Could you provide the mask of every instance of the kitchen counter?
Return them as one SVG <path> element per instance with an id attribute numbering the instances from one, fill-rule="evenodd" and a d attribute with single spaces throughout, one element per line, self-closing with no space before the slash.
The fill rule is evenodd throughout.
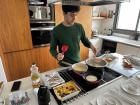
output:
<path id="1" fill-rule="evenodd" d="M 92 90 L 85 95 L 80 97 L 74 101 L 69 103 L 68 105 L 91 105 L 88 103 L 92 101 L 92 104 L 95 105 L 96 105 L 96 100 L 97 96 L 101 95 L 111 89 L 119 89 L 121 90 L 120 84 L 125 81 L 129 79 L 128 78 L 123 76 L 121 76 L 117 78 L 100 86 L 95 89 Z M 38 103 L 37 98 L 32 90 L 32 83 L 30 77 L 28 77 L 26 78 L 20 79 L 22 82 L 20 90 L 28 90 L 31 96 L 32 96 L 31 99 L 32 97 L 31 101 L 31 105 L 38 105 Z M 7 98 L 13 83 L 13 82 L 14 81 L 10 82 L 4 85 L 4 87 L 3 91 L 1 95 L 1 97 L 7 100 L 6 98 Z M 131 97 L 131 100 L 133 101 L 137 101 L 140 100 L 140 97 L 130 95 L 129 97 Z M 51 105 L 57 105 L 57 103 L 52 95 L 51 96 Z M 66 69 L 64 68 L 59 68 L 55 69 L 47 72 L 61 71 L 60 70 Z M 114 62 L 115 65 L 116 63 L 116 61 L 114 61 L 110 64 L 111 65 L 107 65 L 111 68 L 113 67 L 113 63 Z M 121 55 L 117 54 L 118 57 L 122 57 Z M 136 99 L 134 100 L 132 100 L 132 99 Z M 140 103 L 138 104 L 139 105 L 140 105 Z M 7 103 L 6 105 L 8 105 Z M 121 64 L 120 65 L 121 67 Z"/>
<path id="2" fill-rule="evenodd" d="M 133 46 L 138 47 L 140 48 L 140 41 L 130 40 L 131 39 L 122 38 L 117 36 L 113 36 L 101 35 L 95 35 L 93 36 L 97 37 L 107 40 L 121 43 Z"/>
<path id="3" fill-rule="evenodd" d="M 24 90 L 22 91 L 27 90 L 29 92 L 32 98 L 31 104 L 32 103 L 31 105 L 38 105 L 37 97 L 35 95 L 32 89 L 32 82 L 30 77 L 25 77 L 27 78 L 23 78 L 16 81 L 22 81 L 20 88 L 20 90 Z M 7 100 L 9 93 L 10 95 L 10 91 L 14 81 L 10 81 L 12 82 L 9 82 L 5 84 L 4 85 L 2 93 L 0 97 L 3 97 L 1 98 L 6 99 L 6 105 L 8 105 L 8 100 L 7 102 L 8 98 Z M 57 105 L 57 103 L 52 95 L 51 96 L 51 105 Z M 65 68 L 62 67 L 60 68 L 58 68 L 47 72 L 47 73 L 57 71 L 63 70 Z M 41 75 L 44 74 L 43 72 Z"/>

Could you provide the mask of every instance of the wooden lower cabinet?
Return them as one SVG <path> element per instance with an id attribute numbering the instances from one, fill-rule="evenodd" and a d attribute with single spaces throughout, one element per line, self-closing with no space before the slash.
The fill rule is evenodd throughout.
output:
<path id="1" fill-rule="evenodd" d="M 81 61 L 86 60 L 88 58 L 89 50 L 90 49 L 86 48 L 81 42 L 80 47 L 80 51 Z"/>
<path id="2" fill-rule="evenodd" d="M 33 62 L 35 62 L 39 68 L 40 73 L 41 72 L 45 72 L 49 70 L 55 69 L 55 68 L 59 67 L 57 60 L 53 58 L 49 51 L 50 48 L 48 47 L 43 47 L 39 48 L 35 48 L 30 50 L 21 51 L 17 52 L 13 52 L 4 54 L 4 60 L 6 67 L 6 71 L 8 71 L 7 76 L 6 74 L 8 81 L 10 81 L 26 77 L 30 75 L 30 68 Z M 81 46 L 81 60 L 85 60 L 88 56 L 88 48 L 84 47 L 84 45 L 83 44 L 79 45 Z"/>
<path id="3" fill-rule="evenodd" d="M 35 62 L 39 68 L 40 73 L 41 72 L 45 72 L 45 71 L 53 69 L 58 67 L 57 61 L 50 55 L 49 51 L 49 47 L 43 47 L 41 48 L 35 48 L 31 50 L 22 51 L 18 52 L 15 52 L 4 54 L 5 63 L 9 72 L 10 76 L 8 77 L 8 81 L 12 81 L 13 80 L 18 79 L 29 76 L 30 74 L 30 68 L 33 62 Z"/>
<path id="4" fill-rule="evenodd" d="M 49 47 L 43 47 L 39 48 L 35 48 L 31 50 L 28 50 L 17 52 L 8 53 L 4 54 L 4 59 L 6 67 L 6 71 L 8 71 L 7 76 L 6 74 L 8 81 L 10 81 L 26 77 L 30 75 L 30 68 L 33 62 L 35 62 L 39 68 L 40 73 L 41 72 L 45 72 L 49 70 L 55 69 L 55 68 L 59 67 L 57 60 L 53 58 L 49 51 Z M 85 60 L 88 56 L 88 48 L 85 48 L 81 43 L 80 47 L 81 45 L 81 60 Z"/>
<path id="5" fill-rule="evenodd" d="M 2 49 L 0 45 L 0 57 L 2 54 Z"/>

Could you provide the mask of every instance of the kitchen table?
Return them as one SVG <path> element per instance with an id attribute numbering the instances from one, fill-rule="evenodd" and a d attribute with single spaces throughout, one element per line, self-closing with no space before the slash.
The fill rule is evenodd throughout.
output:
<path id="1" fill-rule="evenodd" d="M 132 101 L 138 102 L 140 100 L 140 96 L 135 96 L 127 94 L 123 91 L 122 92 L 121 86 L 122 82 L 127 81 L 125 80 L 131 79 L 124 76 L 121 76 L 117 78 L 98 87 L 90 91 L 86 94 L 81 96 L 73 101 L 72 101 L 66 104 L 71 105 L 90 105 L 92 102 L 92 105 L 97 105 L 96 102 L 97 97 L 110 90 L 111 89 L 115 89 L 115 91 L 126 94 Z M 37 98 L 32 90 L 32 82 L 30 78 L 31 77 L 27 77 L 19 80 L 22 81 L 21 87 L 20 90 L 27 90 L 29 93 L 31 97 L 31 105 L 38 105 L 38 103 Z M 9 82 L 5 84 L 4 83 L 4 88 L 0 97 L 4 98 L 5 100 L 6 98 L 6 105 L 8 105 L 7 100 L 9 94 L 13 83 L 14 81 L 10 82 Z M 51 105 L 58 105 L 56 101 L 52 95 L 51 96 Z M 66 68 L 58 68 L 53 70 L 47 72 L 47 73 L 49 72 L 60 71 Z M 113 66 L 113 62 L 109 65 L 108 65 L 111 69 Z M 131 77 L 132 78 L 136 78 L 135 76 L 139 74 L 140 73 L 138 73 Z M 116 55 L 120 58 L 123 56 L 118 54 Z M 114 61 L 114 66 L 116 63 L 116 61 Z M 140 103 L 138 104 L 136 105 L 140 105 Z M 44 74 L 43 72 L 42 74 Z"/>

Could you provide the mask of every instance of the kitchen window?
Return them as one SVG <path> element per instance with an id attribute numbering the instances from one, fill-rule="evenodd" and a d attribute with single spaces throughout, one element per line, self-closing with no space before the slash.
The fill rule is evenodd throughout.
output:
<path id="1" fill-rule="evenodd" d="M 136 40 L 139 34 L 138 32 L 140 32 L 140 21 L 139 23 L 140 15 L 140 8 L 139 3 L 140 5 L 140 0 L 131 0 L 130 2 L 122 3 L 117 5 L 116 8 L 116 14 L 114 24 L 114 31 L 115 33 L 119 33 L 131 35 L 135 35 L 135 38 Z"/>

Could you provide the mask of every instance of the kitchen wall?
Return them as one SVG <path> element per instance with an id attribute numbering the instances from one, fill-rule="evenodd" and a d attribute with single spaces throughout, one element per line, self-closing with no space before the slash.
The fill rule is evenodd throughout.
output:
<path id="1" fill-rule="evenodd" d="M 113 14 L 113 18 L 99 19 L 93 19 L 92 22 L 92 30 L 97 31 L 98 34 L 104 34 L 104 32 L 105 34 L 104 29 L 112 29 L 113 28 L 114 16 Z M 93 7 L 93 16 L 95 16 L 100 15 L 98 14 L 102 11 L 106 11 L 113 10 L 113 11 L 115 14 L 116 6 L 117 5 L 113 4 L 111 5 L 97 6 Z"/>

